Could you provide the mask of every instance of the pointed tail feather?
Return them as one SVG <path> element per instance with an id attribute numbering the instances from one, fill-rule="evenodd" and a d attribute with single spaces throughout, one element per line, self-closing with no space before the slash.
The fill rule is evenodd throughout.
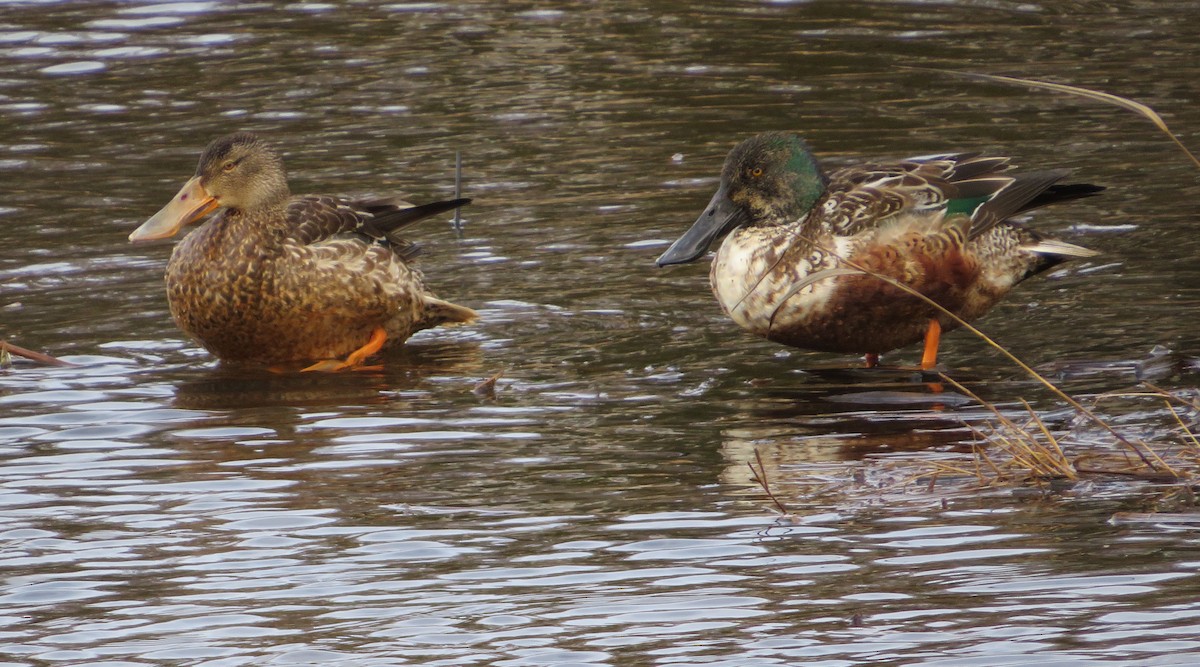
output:
<path id="1" fill-rule="evenodd" d="M 1057 239 L 1043 238 L 1027 228 L 1026 232 L 1032 235 L 1030 241 L 1021 245 L 1023 249 L 1036 253 L 1037 260 L 1017 282 L 1048 270 L 1072 259 L 1095 257 L 1102 253 Z"/>
<path id="2" fill-rule="evenodd" d="M 1100 252 L 1056 239 L 1042 238 L 1032 244 L 1023 246 L 1027 250 L 1040 254 L 1059 258 L 1063 260 L 1070 258 L 1086 258 L 1098 256 Z"/>
<path id="3" fill-rule="evenodd" d="M 468 324 L 478 320 L 478 313 L 470 308 L 452 303 L 432 296 L 427 295 L 424 297 L 425 307 L 418 329 L 424 329 L 446 324 Z"/>
<path id="4" fill-rule="evenodd" d="M 1019 212 L 1023 212 L 1051 204 L 1094 196 L 1105 190 L 1107 187 L 1085 183 L 1072 183 L 1070 184 L 1054 184 L 1039 194 L 1022 206 Z"/>
<path id="5" fill-rule="evenodd" d="M 460 198 L 451 200 L 432 202 L 400 209 L 379 215 L 369 222 L 371 227 L 385 235 L 390 235 L 419 221 L 440 213 L 456 209 L 471 203 L 471 198 Z"/>

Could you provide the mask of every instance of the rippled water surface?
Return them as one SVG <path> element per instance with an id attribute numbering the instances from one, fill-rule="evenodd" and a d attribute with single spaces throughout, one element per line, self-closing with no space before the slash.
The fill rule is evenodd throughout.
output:
<path id="1" fill-rule="evenodd" d="M 1181 2 L 395 3 L 349 2 L 11 2 L 0 4 L 0 337 L 66 358 L 75 368 L 17 364 L 0 377 L 0 665 L 968 665 L 1195 664 L 1200 662 L 1200 540 L 1194 522 L 1109 522 L 1113 514 L 1186 506 L 1140 483 L 1100 480 L 1052 494 L 911 481 L 935 460 L 964 460 L 983 410 L 902 377 L 846 371 L 856 360 L 781 348 L 745 335 L 719 313 L 700 265 L 655 270 L 652 259 L 701 212 L 729 146 L 758 129 L 798 129 L 829 162 L 962 150 L 1004 151 L 1027 168 L 1073 168 L 1075 178 L 1109 186 L 1104 196 L 1038 212 L 1034 225 L 1105 253 L 1023 285 L 981 325 L 1021 357 L 1057 371 L 1085 365 L 1098 373 L 1063 373 L 1069 389 L 1087 394 L 1131 388 L 1140 368 L 1168 387 L 1195 387 L 1200 295 L 1197 170 L 1145 120 L 1108 106 L 898 66 L 970 70 L 1054 80 L 1119 92 L 1152 105 L 1197 146 L 1195 8 Z M 433 221 L 420 228 L 426 274 L 441 296 L 480 310 L 479 324 L 421 334 L 373 371 L 299 376 L 222 368 L 171 324 L 161 280 L 170 244 L 128 245 L 125 236 L 177 190 L 208 140 L 234 130 L 257 130 L 282 148 L 296 192 L 405 193 L 420 201 L 451 195 L 455 151 L 463 152 L 466 231 Z M 1079 427 L 1003 358 L 964 332 L 946 337 L 942 359 L 986 397 L 1009 406 L 1025 395 L 1062 431 Z M 1135 429 L 1169 432 L 1170 416 L 1149 403 L 1115 417 Z M 779 519 L 746 468 L 757 453 L 791 517 Z M 500 373 L 493 396 L 475 384 Z"/>

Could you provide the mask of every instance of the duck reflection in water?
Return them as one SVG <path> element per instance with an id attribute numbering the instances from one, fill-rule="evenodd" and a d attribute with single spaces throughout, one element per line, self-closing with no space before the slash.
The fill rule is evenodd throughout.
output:
<path id="1" fill-rule="evenodd" d="M 218 411 L 252 408 L 276 415 L 269 425 L 274 430 L 285 430 L 297 420 L 297 411 L 308 408 L 326 410 L 333 406 L 387 405 L 406 401 L 405 396 L 427 392 L 430 378 L 447 377 L 478 377 L 488 372 L 478 341 L 434 341 L 430 340 L 404 346 L 389 354 L 387 365 L 362 368 L 352 376 L 344 374 L 265 373 L 253 367 L 225 364 L 199 371 L 190 368 L 173 383 L 174 395 L 171 404 L 173 408 Z"/>

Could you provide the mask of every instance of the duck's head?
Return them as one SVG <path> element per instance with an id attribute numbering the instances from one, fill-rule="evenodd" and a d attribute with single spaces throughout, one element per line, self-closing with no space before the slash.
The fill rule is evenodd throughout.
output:
<path id="1" fill-rule="evenodd" d="M 174 235 L 187 224 L 197 221 L 213 210 L 223 208 L 241 211 L 262 209 L 286 202 L 290 195 L 282 161 L 274 150 L 254 134 L 238 133 L 214 140 L 205 150 L 200 159 L 196 172 L 166 206 L 140 226 L 128 237 L 132 242 L 166 238 Z"/>
<path id="2" fill-rule="evenodd" d="M 781 224 L 796 221 L 809 212 L 825 191 L 827 180 L 816 161 L 801 138 L 794 134 L 782 132 L 766 132 L 745 140 L 733 149 L 725 160 L 719 188 L 698 220 L 655 262 L 660 266 L 691 262 L 703 256 L 714 241 L 739 226 Z"/>

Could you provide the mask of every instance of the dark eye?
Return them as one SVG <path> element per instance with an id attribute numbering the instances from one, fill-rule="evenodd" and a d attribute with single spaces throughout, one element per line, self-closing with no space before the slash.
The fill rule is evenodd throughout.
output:
<path id="1" fill-rule="evenodd" d="M 232 171 L 237 165 L 237 161 L 229 161 L 222 165 L 222 171 L 227 173 Z"/>
<path id="2" fill-rule="evenodd" d="M 762 168 L 758 167 L 750 169 L 750 176 L 757 178 L 762 176 L 763 172 Z"/>

